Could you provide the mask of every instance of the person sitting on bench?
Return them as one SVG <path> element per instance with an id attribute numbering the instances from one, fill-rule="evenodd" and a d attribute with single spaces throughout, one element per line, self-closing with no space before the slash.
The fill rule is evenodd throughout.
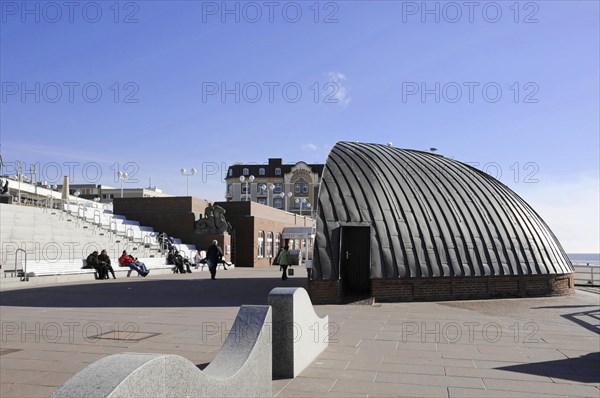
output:
<path id="1" fill-rule="evenodd" d="M 140 276 L 146 277 L 149 272 L 144 264 L 141 262 L 128 255 L 126 250 L 124 250 L 121 257 L 119 259 L 119 265 L 122 267 L 128 267 L 132 270 L 135 270 Z"/>
<path id="2" fill-rule="evenodd" d="M 98 257 L 100 264 L 106 267 L 107 271 L 106 275 L 106 279 L 110 279 L 108 273 L 109 271 L 112 275 L 115 280 L 116 278 L 114 271 L 114 270 L 111 265 L 111 261 L 107 253 L 106 249 L 103 249 Z"/>
<path id="3" fill-rule="evenodd" d="M 182 274 L 186 273 L 184 270 L 184 264 L 187 269 L 187 273 L 192 273 L 191 272 L 190 265 L 189 261 L 181 256 L 177 250 L 170 250 L 167 259 L 167 263 L 175 266 L 173 270 L 177 273 L 178 272 Z"/>
<path id="4" fill-rule="evenodd" d="M 87 262 L 87 266 L 90 267 L 94 268 L 98 275 L 98 279 L 104 279 L 108 278 L 108 271 L 107 267 L 100 262 L 98 256 L 98 252 L 94 251 L 87 257 L 86 262 Z"/>

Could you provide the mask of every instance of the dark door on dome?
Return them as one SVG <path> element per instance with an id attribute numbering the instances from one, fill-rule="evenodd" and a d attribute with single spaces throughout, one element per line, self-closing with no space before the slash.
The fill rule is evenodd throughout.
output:
<path id="1" fill-rule="evenodd" d="M 343 284 L 345 292 L 368 292 L 370 289 L 370 227 L 356 227 L 342 227 L 342 243 L 340 257 L 340 270 Z"/>

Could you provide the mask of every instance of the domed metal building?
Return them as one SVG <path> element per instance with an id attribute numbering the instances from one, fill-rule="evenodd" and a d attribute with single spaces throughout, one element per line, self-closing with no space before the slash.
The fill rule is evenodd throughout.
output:
<path id="1" fill-rule="evenodd" d="M 435 300 L 474 298 L 539 296 L 571 293 L 573 289 L 573 268 L 561 245 L 544 221 L 523 199 L 493 177 L 468 165 L 436 154 L 376 144 L 337 142 L 328 156 L 319 192 L 312 272 L 309 288 L 313 301 L 319 303 L 343 302 L 345 296 L 370 296 L 382 301 Z"/>

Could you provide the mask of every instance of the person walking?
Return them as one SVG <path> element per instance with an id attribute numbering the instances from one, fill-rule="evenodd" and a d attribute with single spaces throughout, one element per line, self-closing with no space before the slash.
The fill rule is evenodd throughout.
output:
<path id="1" fill-rule="evenodd" d="M 291 260 L 289 250 L 289 246 L 285 245 L 281 250 L 277 259 L 277 263 L 279 264 L 281 269 L 283 270 L 282 275 L 282 280 L 286 280 L 288 279 L 287 274 L 287 269 L 291 262 Z"/>
<path id="2" fill-rule="evenodd" d="M 212 280 L 216 279 L 216 274 L 218 262 L 220 262 L 223 256 L 222 249 L 218 245 L 218 240 L 213 240 L 212 244 L 206 252 L 206 259 L 207 263 L 211 276 Z"/>

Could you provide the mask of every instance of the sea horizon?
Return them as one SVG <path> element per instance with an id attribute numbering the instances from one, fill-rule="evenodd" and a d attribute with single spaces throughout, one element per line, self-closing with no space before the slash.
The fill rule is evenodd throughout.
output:
<path id="1" fill-rule="evenodd" d="M 573 264 L 588 264 L 591 266 L 600 266 L 600 253 L 567 253 L 567 255 Z"/>

